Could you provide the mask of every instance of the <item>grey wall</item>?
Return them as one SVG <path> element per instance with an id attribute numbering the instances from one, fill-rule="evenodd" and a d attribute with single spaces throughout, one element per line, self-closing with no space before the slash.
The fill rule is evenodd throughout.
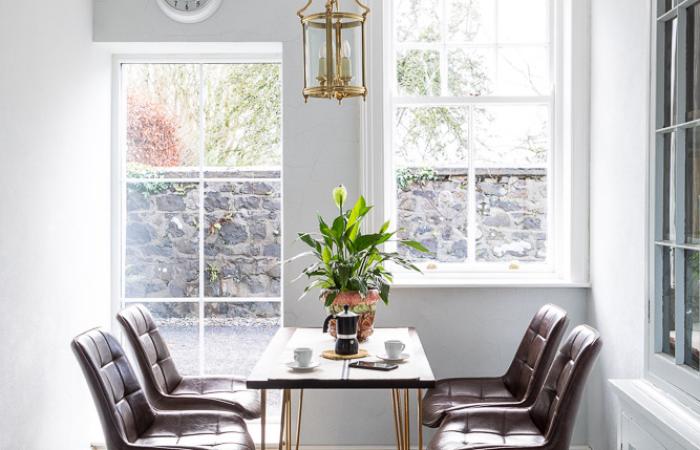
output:
<path id="1" fill-rule="evenodd" d="M 646 182 L 646 154 L 648 147 L 650 44 L 650 0 L 593 0 L 592 5 L 591 176 L 591 274 L 593 286 L 588 304 L 588 314 L 591 321 L 602 333 L 605 344 L 593 381 L 589 387 L 589 441 L 595 450 L 613 449 L 616 445 L 615 438 L 617 412 L 606 379 L 642 377 L 644 356 L 645 293 L 644 276 L 647 244 L 644 237 Z"/>
<path id="2" fill-rule="evenodd" d="M 0 167 L 3 173 L 0 179 L 0 362 L 0 449 L 87 449 L 86 444 L 96 436 L 97 418 L 79 369 L 69 349 L 70 339 L 81 331 L 97 325 L 109 323 L 110 223 L 109 149 L 110 57 L 91 44 L 92 24 L 91 3 L 87 0 L 13 2 L 0 0 Z"/>

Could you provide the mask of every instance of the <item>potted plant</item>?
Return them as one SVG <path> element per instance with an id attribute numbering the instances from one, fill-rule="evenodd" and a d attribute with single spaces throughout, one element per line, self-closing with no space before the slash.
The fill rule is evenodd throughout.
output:
<path id="1" fill-rule="evenodd" d="M 318 215 L 319 233 L 300 233 L 298 238 L 312 249 L 292 259 L 313 255 L 315 261 L 311 265 L 305 268 L 297 279 L 306 276 L 310 281 L 304 291 L 302 297 L 315 288 L 321 289 L 320 298 L 330 314 L 339 314 L 345 305 L 349 305 L 351 310 L 361 316 L 358 329 L 358 339 L 362 343 L 372 334 L 377 304 L 380 299 L 387 305 L 389 301 L 390 285 L 393 279 L 392 274 L 387 268 L 387 263 L 392 262 L 409 270 L 420 272 L 421 270 L 397 252 L 385 252 L 379 248 L 383 244 L 393 239 L 398 231 L 389 231 L 390 221 L 385 222 L 377 233 L 363 234 L 361 230 L 362 223 L 373 207 L 367 206 L 365 200 L 361 195 L 351 210 L 343 210 L 348 193 L 342 185 L 333 190 L 333 198 L 339 212 L 338 216 L 328 222 Z M 430 252 L 418 241 L 397 239 L 398 245 L 404 245 L 424 253 Z M 335 324 L 331 320 L 330 333 L 335 336 Z"/>

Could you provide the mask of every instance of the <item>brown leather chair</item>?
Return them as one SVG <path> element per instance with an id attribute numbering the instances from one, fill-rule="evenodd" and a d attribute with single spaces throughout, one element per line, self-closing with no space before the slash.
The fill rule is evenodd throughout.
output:
<path id="1" fill-rule="evenodd" d="M 88 383 L 100 417 L 108 450 L 125 450 L 178 449 L 201 450 L 211 449 L 224 450 L 255 450 L 254 445 L 242 418 L 234 413 L 201 411 L 169 412 L 156 411 L 151 407 L 135 374 L 118 341 L 107 332 L 95 328 L 75 338 L 72 342 L 72 347 Z"/>
<path id="2" fill-rule="evenodd" d="M 439 380 L 434 388 L 427 392 L 423 402 L 423 425 L 430 427 L 438 427 L 449 412 L 464 408 L 499 405 L 524 407 L 532 405 L 545 379 L 547 372 L 568 324 L 567 315 L 564 310 L 554 305 L 545 305 L 534 316 L 505 375 L 494 378 L 456 378 Z"/>
<path id="3" fill-rule="evenodd" d="M 134 305 L 124 309 L 117 316 L 134 351 L 144 382 L 145 390 L 150 401 L 156 408 L 168 410 L 213 410 L 234 412 L 246 419 L 255 419 L 261 417 L 261 404 L 259 392 L 245 389 L 245 379 L 232 376 L 183 377 L 177 370 L 166 344 L 150 312 L 143 305 Z"/>
<path id="4" fill-rule="evenodd" d="M 583 325 L 574 329 L 556 357 L 548 374 L 546 381 L 533 405 L 527 408 L 519 407 L 493 407 L 469 408 L 449 413 L 428 446 L 429 450 L 467 450 L 471 449 L 488 450 L 522 449 L 535 450 L 568 450 L 582 396 L 587 378 L 602 347 L 602 342 L 597 331 L 587 326 Z"/>

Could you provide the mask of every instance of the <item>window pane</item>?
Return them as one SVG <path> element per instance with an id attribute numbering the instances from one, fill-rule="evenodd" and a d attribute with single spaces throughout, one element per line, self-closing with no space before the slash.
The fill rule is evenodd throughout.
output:
<path id="1" fill-rule="evenodd" d="M 124 64 L 122 73 L 127 95 L 126 127 L 127 161 L 130 170 L 135 171 L 140 169 L 191 166 L 199 166 L 199 153 L 200 79 L 197 64 Z"/>
<path id="2" fill-rule="evenodd" d="M 198 295 L 199 253 L 199 191 L 197 183 L 168 183 L 154 182 L 133 183 L 127 186 L 126 225 L 125 294 L 127 298 L 145 298 L 194 297 Z"/>
<path id="3" fill-rule="evenodd" d="M 399 95 L 404 96 L 418 95 L 423 96 L 436 96 L 440 95 L 440 85 L 441 81 L 440 70 L 440 56 L 438 51 L 408 50 L 398 52 L 397 57 L 397 78 Z"/>
<path id="4" fill-rule="evenodd" d="M 685 195 L 686 209 L 685 213 L 686 225 L 686 242 L 700 245 L 700 127 L 695 128 L 686 130 L 686 161 L 685 166 L 686 170 L 685 181 L 686 186 Z"/>
<path id="5" fill-rule="evenodd" d="M 547 0 L 498 0 L 498 41 L 502 43 L 546 43 L 548 40 L 548 25 Z"/>
<path id="6" fill-rule="evenodd" d="M 665 24 L 664 43 L 665 60 L 664 71 L 664 90 L 663 94 L 664 114 L 664 126 L 669 126 L 676 123 L 676 67 L 676 55 L 677 57 L 676 46 L 677 17 Z"/>
<path id="7" fill-rule="evenodd" d="M 693 251 L 685 251 L 685 340 L 684 359 L 685 363 L 696 370 L 700 369 L 700 293 L 700 253 Z"/>
<path id="8" fill-rule="evenodd" d="M 550 135 L 549 110 L 548 106 L 482 106 L 474 108 L 474 151 L 473 158 L 475 167 L 503 167 L 514 168 L 535 166 L 540 167 L 546 167 L 550 145 Z"/>
<path id="9" fill-rule="evenodd" d="M 440 9 L 434 0 L 394 0 L 396 4 L 396 26 L 397 38 L 399 42 L 432 42 L 439 41 L 441 37 L 440 13 Z"/>
<path id="10" fill-rule="evenodd" d="M 199 306 L 195 302 L 163 303 L 143 303 L 151 313 L 167 345 L 178 370 L 184 376 L 190 376 L 199 374 Z"/>
<path id="11" fill-rule="evenodd" d="M 673 8 L 675 1 L 676 0 L 659 0 L 659 4 L 661 9 L 661 13 L 662 13 L 666 12 Z"/>
<path id="12" fill-rule="evenodd" d="M 206 216 L 205 243 L 205 296 L 210 297 L 280 297 L 281 261 L 281 230 L 280 226 L 281 206 L 280 202 L 281 182 L 273 181 L 206 183 L 205 190 L 205 212 Z"/>
<path id="13" fill-rule="evenodd" d="M 688 8 L 687 15 L 688 15 L 687 34 L 687 60 L 686 64 L 687 70 L 687 120 L 690 121 L 700 119 L 700 3 Z"/>
<path id="14" fill-rule="evenodd" d="M 549 66 L 549 56 L 547 47 L 519 47 L 515 48 L 501 48 L 498 53 L 498 74 L 495 93 L 501 95 L 550 95 Z"/>
<path id="15" fill-rule="evenodd" d="M 427 259 L 435 259 L 441 262 L 464 262 L 467 257 L 467 212 L 468 198 L 467 169 L 458 169 L 411 168 L 397 170 L 398 204 L 398 221 L 399 235 L 401 239 L 414 239 L 424 244 L 431 252 L 436 253 L 435 257 L 420 253 L 404 246 L 399 246 L 399 252 L 414 260 Z"/>
<path id="16" fill-rule="evenodd" d="M 281 302 L 246 302 L 242 303 L 205 303 L 204 321 L 205 374 L 222 374 L 248 377 L 272 338 L 281 325 Z"/>
<path id="17" fill-rule="evenodd" d="M 495 12 L 496 2 L 492 0 L 448 0 L 448 40 L 455 42 L 496 43 L 495 28 Z"/>
<path id="18" fill-rule="evenodd" d="M 448 85 L 451 95 L 458 96 L 474 96 L 489 95 L 494 93 L 494 51 L 489 49 L 455 49 L 448 52 Z"/>
<path id="19" fill-rule="evenodd" d="M 662 164 L 660 178 L 657 182 L 661 184 L 659 192 L 660 196 L 658 201 L 662 216 L 662 240 L 674 241 L 676 236 L 675 217 L 675 190 L 676 179 L 675 174 L 675 133 L 663 134 L 663 161 L 658 162 Z"/>
<path id="20" fill-rule="evenodd" d="M 662 268 L 661 293 L 662 311 L 661 324 L 660 322 L 662 337 L 662 352 L 674 356 L 675 354 L 675 289 L 675 250 L 664 246 L 661 250 L 662 262 L 661 260 Z"/>
<path id="21" fill-rule="evenodd" d="M 252 166 L 281 166 L 281 84 L 279 64 L 210 64 L 202 66 L 207 92 L 205 108 L 206 138 L 206 165 L 235 167 Z"/>
<path id="22" fill-rule="evenodd" d="M 547 257 L 547 182 L 545 169 L 477 169 L 476 192 L 477 230 L 476 242 L 477 262 L 514 261 L 543 262 Z"/>
<path id="23" fill-rule="evenodd" d="M 456 107 L 398 107 L 395 114 L 396 138 L 394 146 L 395 166 L 400 168 L 415 167 L 466 167 L 467 163 L 468 135 L 468 108 Z"/>

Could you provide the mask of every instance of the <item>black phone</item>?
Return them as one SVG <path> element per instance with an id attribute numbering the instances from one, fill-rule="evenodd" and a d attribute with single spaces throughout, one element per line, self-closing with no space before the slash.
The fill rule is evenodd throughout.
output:
<path id="1" fill-rule="evenodd" d="M 350 366 L 348 367 L 355 368 L 384 371 L 390 371 L 398 368 L 398 365 L 380 362 L 357 361 L 348 365 Z"/>

